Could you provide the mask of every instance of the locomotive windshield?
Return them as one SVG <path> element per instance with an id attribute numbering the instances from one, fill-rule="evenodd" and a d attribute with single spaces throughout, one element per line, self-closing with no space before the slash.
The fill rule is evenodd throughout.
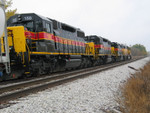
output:
<path id="1" fill-rule="evenodd" d="M 30 22 L 25 22 L 21 24 L 26 28 L 28 28 L 26 29 L 33 32 L 34 30 L 34 26 L 32 21 Z"/>
<path id="2" fill-rule="evenodd" d="M 33 21 L 29 21 L 25 22 L 21 22 L 13 23 L 13 25 L 11 24 L 10 26 L 23 26 L 29 31 L 33 31 L 31 32 L 36 31 L 34 29 L 34 25 Z"/>
<path id="3" fill-rule="evenodd" d="M 29 31 L 34 32 L 35 31 L 34 22 L 34 17 L 30 15 L 16 15 L 11 17 L 10 17 L 7 22 L 8 26 L 23 26 Z"/>

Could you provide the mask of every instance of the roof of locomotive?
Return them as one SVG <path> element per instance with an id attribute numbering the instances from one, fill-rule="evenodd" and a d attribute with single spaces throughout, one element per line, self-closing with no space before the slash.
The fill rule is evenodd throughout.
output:
<path id="1" fill-rule="evenodd" d="M 111 42 L 111 46 L 112 45 L 116 47 L 120 46 L 121 45 L 117 42 Z"/>
<path id="2" fill-rule="evenodd" d="M 42 19 L 45 20 L 53 22 L 50 20 L 46 17 L 42 16 L 38 14 L 32 13 L 38 16 Z"/>
<path id="3" fill-rule="evenodd" d="M 111 41 L 107 39 L 102 37 L 103 39 L 103 41 L 111 43 Z"/>
<path id="4" fill-rule="evenodd" d="M 92 37 L 96 39 L 104 39 L 100 36 L 94 35 L 90 35 L 85 37 Z"/>
<path id="5" fill-rule="evenodd" d="M 112 42 L 112 44 L 119 45 L 119 43 L 117 42 Z"/>
<path id="6" fill-rule="evenodd" d="M 20 22 L 20 20 L 18 18 L 22 18 L 24 20 L 26 19 L 26 21 L 31 21 L 31 20 L 34 20 L 35 18 L 38 18 L 43 20 L 49 21 L 49 22 L 53 22 L 47 18 L 43 16 L 34 13 L 23 13 L 23 14 L 16 14 L 16 15 L 12 16 L 8 20 L 9 23 L 11 19 L 14 19 L 15 20 L 14 22 L 12 20 L 11 23 Z M 27 17 L 27 18 L 22 18 L 22 17 Z M 15 19 L 16 19 L 16 20 Z"/>
<path id="7" fill-rule="evenodd" d="M 54 23 L 58 23 L 62 26 L 67 26 L 78 31 L 85 32 L 79 28 L 75 27 L 65 23 L 58 21 L 54 19 L 48 18 L 48 19 Z"/>
<path id="8" fill-rule="evenodd" d="M 61 26 L 66 26 L 72 29 L 73 30 L 74 28 L 74 31 L 79 31 L 84 33 L 85 32 L 80 29 L 72 26 L 58 21 L 47 17 L 45 17 L 35 13 L 24 13 L 22 14 L 17 14 L 13 16 L 10 17 L 7 22 L 9 26 L 10 25 L 16 23 L 18 23 L 19 21 L 19 23 L 23 21 L 30 21 L 35 19 L 39 20 L 37 19 L 45 20 L 50 22 L 55 23 L 55 22 L 60 23 Z M 19 19 L 20 17 L 20 21 Z"/>

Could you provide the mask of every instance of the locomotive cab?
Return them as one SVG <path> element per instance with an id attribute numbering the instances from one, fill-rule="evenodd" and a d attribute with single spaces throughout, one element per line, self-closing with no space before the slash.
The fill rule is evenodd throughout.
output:
<path id="1" fill-rule="evenodd" d="M 116 42 L 112 42 L 112 47 L 114 47 L 114 52 L 116 57 L 115 58 L 116 62 L 117 61 L 123 60 L 123 53 L 122 48 L 123 48 L 120 44 Z"/>
<path id="2" fill-rule="evenodd" d="M 36 62 L 37 58 L 37 56 L 32 54 L 32 53 L 41 52 L 39 51 L 45 52 L 54 50 L 54 42 L 52 39 L 52 22 L 46 18 L 35 14 L 18 14 L 20 15 L 15 15 L 9 18 L 9 19 L 7 22 L 8 27 L 7 28 L 8 43 L 10 59 L 10 65 L 11 71 L 8 75 L 5 71 L 6 70 L 4 66 L 2 65 L 0 65 L 0 72 L 2 76 L 1 75 L 0 79 L 4 80 L 17 78 L 22 76 L 24 74 L 29 74 L 32 69 L 34 66 L 38 68 L 39 68 L 39 64 L 38 66 L 35 66 L 33 62 Z M 5 56 L 5 52 L 4 37 L 2 37 L 1 40 L 1 52 L 3 56 Z M 47 42 L 44 38 L 52 40 L 52 42 Z M 32 66 L 30 65 L 33 64 Z"/>
<path id="3" fill-rule="evenodd" d="M 112 60 L 111 55 L 112 57 L 111 48 L 111 43 L 108 39 L 104 38 L 103 39 L 104 51 L 103 55 L 104 53 L 103 62 L 104 63 L 110 63 Z"/>
<path id="4" fill-rule="evenodd" d="M 46 18 L 33 13 L 29 14 L 24 14 L 12 16 L 8 21 L 8 23 L 7 21 L 8 26 L 24 26 L 26 39 L 28 45 L 31 52 L 49 52 L 49 47 L 50 49 L 51 47 L 50 51 L 55 51 L 54 48 L 54 42 L 52 38 L 52 31 L 53 33 L 52 22 L 48 19 Z M 51 41 L 47 41 L 47 39 L 49 40 Z"/>
<path id="5" fill-rule="evenodd" d="M 92 36 L 87 36 L 86 35 L 85 40 L 89 42 L 94 42 L 95 46 L 94 44 L 95 52 L 95 54 L 98 55 L 103 54 L 103 50 L 104 52 L 103 47 L 103 41 L 102 37 L 99 37 L 95 35 L 90 35 Z"/>

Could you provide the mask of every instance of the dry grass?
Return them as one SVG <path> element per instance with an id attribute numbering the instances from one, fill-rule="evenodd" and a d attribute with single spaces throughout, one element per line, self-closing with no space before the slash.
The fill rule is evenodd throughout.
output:
<path id="1" fill-rule="evenodd" d="M 150 113 L 150 63 L 146 64 L 148 65 L 145 65 L 143 69 L 140 69 L 140 72 L 135 73 L 132 77 L 127 80 L 127 81 L 121 89 L 122 90 L 121 94 L 121 98 L 117 99 L 120 101 L 118 101 L 120 106 L 120 110 L 124 113 Z"/>

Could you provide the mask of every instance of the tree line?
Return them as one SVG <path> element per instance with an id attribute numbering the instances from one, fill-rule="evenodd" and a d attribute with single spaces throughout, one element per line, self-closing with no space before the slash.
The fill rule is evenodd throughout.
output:
<path id="1" fill-rule="evenodd" d="M 147 52 L 145 46 L 144 46 L 140 44 L 136 44 L 131 47 L 131 52 L 133 56 L 140 56 L 147 55 Z"/>

